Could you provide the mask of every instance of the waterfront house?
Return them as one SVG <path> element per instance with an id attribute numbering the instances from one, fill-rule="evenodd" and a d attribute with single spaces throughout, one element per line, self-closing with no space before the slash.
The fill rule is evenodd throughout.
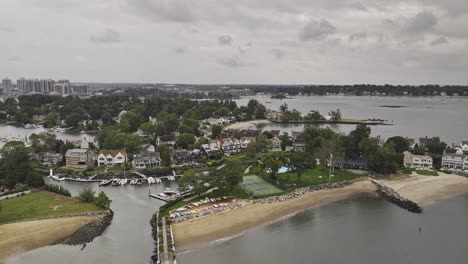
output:
<path id="1" fill-rule="evenodd" d="M 176 136 L 174 135 L 166 135 L 164 136 L 158 136 L 156 141 L 158 146 L 162 144 L 165 144 L 170 146 L 174 146 L 176 142 Z"/>
<path id="2" fill-rule="evenodd" d="M 366 159 L 362 158 L 354 159 L 350 159 L 343 157 L 337 157 L 332 160 L 332 162 L 333 166 L 342 169 L 360 169 L 364 170 L 368 168 L 368 163 Z M 327 160 L 327 166 L 329 166 L 329 160 Z"/>
<path id="3" fill-rule="evenodd" d="M 149 151 L 141 151 L 143 152 L 135 153 L 134 156 L 132 163 L 133 168 L 140 169 L 142 169 L 161 166 L 161 161 L 160 154 L 159 152 Z"/>
<path id="4" fill-rule="evenodd" d="M 62 161 L 63 156 L 61 153 L 49 152 L 39 152 L 41 153 L 37 153 L 33 154 L 33 160 L 37 161 L 41 164 L 46 166 L 50 166 L 55 165 L 61 161 Z"/>
<path id="5" fill-rule="evenodd" d="M 209 143 L 207 144 L 202 144 L 200 150 L 200 155 L 202 155 L 209 158 L 215 157 L 223 154 L 223 153 L 219 145 L 215 143 Z"/>
<path id="6" fill-rule="evenodd" d="M 80 169 L 85 169 L 93 166 L 94 165 L 93 156 L 92 152 L 87 149 L 68 149 L 65 156 L 66 158 L 66 166 L 68 167 Z"/>
<path id="7" fill-rule="evenodd" d="M 404 167 L 408 168 L 421 169 L 432 169 L 433 167 L 433 160 L 431 156 L 425 155 L 415 155 L 408 151 L 404 151 Z"/>
<path id="8" fill-rule="evenodd" d="M 100 167 L 120 167 L 124 165 L 127 159 L 127 154 L 125 150 L 101 150 L 99 154 L 97 159 L 99 168 Z"/>
<path id="9" fill-rule="evenodd" d="M 460 153 L 444 153 L 442 157 L 442 163 L 441 167 L 443 170 L 460 171 L 468 170 L 468 155 L 464 155 Z"/>
<path id="10" fill-rule="evenodd" d="M 276 138 L 271 139 L 271 143 L 269 151 L 280 151 L 282 150 L 281 145 L 281 140 L 279 138 L 275 137 Z"/>
<path id="11" fill-rule="evenodd" d="M 245 149 L 249 143 L 256 140 L 256 137 L 243 137 L 241 138 L 240 139 L 241 149 Z"/>
<path id="12" fill-rule="evenodd" d="M 281 119 L 283 115 L 283 113 L 275 111 L 271 111 L 266 114 L 266 118 L 270 120 L 274 120 Z"/>
<path id="13" fill-rule="evenodd" d="M 285 147 L 285 150 L 288 151 L 297 151 L 295 152 L 305 151 L 305 143 L 300 141 L 297 141 L 297 140 L 293 142 L 292 145 L 288 146 Z"/>
<path id="14" fill-rule="evenodd" d="M 197 158 L 199 154 L 200 150 L 192 150 L 180 149 L 176 149 L 172 151 L 171 159 L 171 163 L 174 165 L 192 165 L 197 164 Z"/>
<path id="15" fill-rule="evenodd" d="M 144 144 L 142 147 L 142 151 L 144 151 L 155 152 L 156 150 L 155 146 L 154 146 L 151 144 Z"/>
<path id="16" fill-rule="evenodd" d="M 220 138 L 219 140 L 217 139 L 213 142 L 212 142 L 220 147 L 224 154 L 229 155 L 239 153 L 241 150 L 241 144 L 239 140 L 234 138 L 225 138 L 227 139 Z"/>
<path id="17" fill-rule="evenodd" d="M 255 137 L 259 136 L 262 132 L 262 130 L 254 129 L 246 129 L 242 130 L 232 129 L 226 129 L 228 130 L 223 130 L 222 135 L 222 137 L 227 138 L 232 137 L 241 139 L 239 138 L 243 137 Z"/>

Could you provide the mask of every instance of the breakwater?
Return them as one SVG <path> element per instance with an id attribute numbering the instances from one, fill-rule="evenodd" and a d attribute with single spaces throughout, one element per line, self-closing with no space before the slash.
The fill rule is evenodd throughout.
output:
<path id="1" fill-rule="evenodd" d="M 377 193 L 384 199 L 397 205 L 400 207 L 405 209 L 411 212 L 417 213 L 421 213 L 423 208 L 416 203 L 410 200 L 405 198 L 398 193 L 396 191 L 377 180 L 372 180 L 372 182 L 376 185 L 377 189 Z"/>
<path id="2" fill-rule="evenodd" d="M 159 263 L 159 249 L 158 244 L 159 246 L 158 235 L 159 230 L 158 225 L 158 213 L 154 213 L 150 221 L 150 224 L 152 228 L 152 236 L 154 240 L 154 245 L 155 245 L 154 249 L 153 254 L 151 257 L 151 261 L 150 263 L 154 264 Z"/>
<path id="3" fill-rule="evenodd" d="M 68 236 L 53 243 L 53 245 L 61 244 L 70 245 L 76 245 L 85 244 L 91 242 L 95 238 L 101 235 L 111 223 L 114 215 L 113 211 L 109 209 L 109 210 L 102 214 L 101 218 L 95 221 L 89 223 L 82 227 L 72 234 Z"/>

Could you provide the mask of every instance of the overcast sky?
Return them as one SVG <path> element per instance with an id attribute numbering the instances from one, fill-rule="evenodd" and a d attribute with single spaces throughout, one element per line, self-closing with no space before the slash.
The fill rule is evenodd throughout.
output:
<path id="1" fill-rule="evenodd" d="M 342 84 L 367 83 L 382 84 L 468 84 L 468 0 L 217 0 L 0 0 L 0 77 L 48 78 L 87 82 L 221 83 Z"/>

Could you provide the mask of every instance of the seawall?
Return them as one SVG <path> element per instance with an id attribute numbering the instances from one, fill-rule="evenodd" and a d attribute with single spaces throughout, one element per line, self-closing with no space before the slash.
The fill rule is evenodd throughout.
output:
<path id="1" fill-rule="evenodd" d="M 394 190 L 381 182 L 377 180 L 372 180 L 372 182 L 376 185 L 377 189 L 377 193 L 384 199 L 397 205 L 400 207 L 405 209 L 411 212 L 417 213 L 421 213 L 422 211 L 422 207 L 416 203 L 402 196 Z"/>

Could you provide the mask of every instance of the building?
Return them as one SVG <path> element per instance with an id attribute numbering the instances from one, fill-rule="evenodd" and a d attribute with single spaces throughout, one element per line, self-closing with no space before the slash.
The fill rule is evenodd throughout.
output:
<path id="1" fill-rule="evenodd" d="M 73 84 L 71 87 L 71 93 L 74 94 L 88 94 L 88 86 L 84 84 Z"/>
<path id="2" fill-rule="evenodd" d="M 281 142 L 282 141 L 278 138 L 276 137 L 272 139 L 271 140 L 271 144 L 270 151 L 282 151 Z"/>
<path id="3" fill-rule="evenodd" d="M 162 144 L 165 144 L 170 146 L 174 146 L 176 143 L 176 136 L 172 135 L 167 135 L 165 136 L 158 136 L 156 140 L 158 146 Z"/>
<path id="4" fill-rule="evenodd" d="M 190 165 L 197 164 L 197 158 L 199 154 L 199 150 L 194 150 L 192 151 L 184 149 L 177 149 L 172 151 L 171 162 L 174 165 Z"/>
<path id="5" fill-rule="evenodd" d="M 273 111 L 266 113 L 266 118 L 270 120 L 274 120 L 281 119 L 283 115 L 283 114 L 284 113 Z"/>
<path id="6" fill-rule="evenodd" d="M 126 163 L 127 159 L 127 154 L 125 150 L 101 150 L 99 154 L 97 160 L 99 168 L 100 167 L 120 167 L 122 166 Z"/>
<path id="7" fill-rule="evenodd" d="M 431 156 L 423 155 L 415 155 L 408 151 L 404 151 L 404 167 L 408 168 L 421 169 L 432 169 L 433 167 L 433 160 Z"/>
<path id="8" fill-rule="evenodd" d="M 13 91 L 12 92 L 13 88 L 12 83 L 10 79 L 6 78 L 2 80 L 3 93 L 8 96 L 11 96 Z"/>
<path id="9" fill-rule="evenodd" d="M 220 140 L 216 139 L 213 143 L 219 146 L 223 152 L 223 153 L 228 155 L 235 154 L 239 153 L 241 150 L 241 144 L 239 140 L 234 138 L 224 138 L 226 139 L 221 138 Z"/>
<path id="10" fill-rule="evenodd" d="M 445 170 L 458 171 L 464 171 L 468 170 L 468 155 L 464 155 L 460 153 L 444 153 L 442 157 L 442 162 L 441 169 Z"/>
<path id="11" fill-rule="evenodd" d="M 205 156 L 209 158 L 220 155 L 224 154 L 223 153 L 219 145 L 215 143 L 209 143 L 207 144 L 202 144 L 200 150 L 200 154 Z"/>
<path id="12" fill-rule="evenodd" d="M 305 151 L 305 143 L 303 142 L 298 141 L 294 141 L 292 145 L 290 146 L 286 146 L 285 149 L 287 151 L 297 151 L 295 152 Z"/>
<path id="13" fill-rule="evenodd" d="M 83 169 L 85 169 L 94 165 L 93 156 L 92 152 L 87 149 L 69 149 L 66 153 L 65 158 L 66 156 L 66 166 L 74 168 Z"/>
<path id="14" fill-rule="evenodd" d="M 414 149 L 415 145 L 416 145 L 415 140 L 414 138 L 408 138 L 406 137 L 405 139 L 408 144 L 408 145 L 410 149 Z"/>
<path id="15" fill-rule="evenodd" d="M 160 153 L 158 152 L 146 151 L 142 151 L 142 152 L 134 154 L 134 157 L 132 162 L 132 166 L 137 169 L 142 169 L 161 166 L 161 160 Z"/>
<path id="16" fill-rule="evenodd" d="M 344 158 L 346 157 L 336 157 L 336 158 L 332 160 L 332 162 L 333 166 L 342 169 L 359 169 L 363 170 L 367 169 L 368 165 L 368 161 L 363 158 L 355 159 L 355 160 Z M 327 160 L 327 166 L 329 166 L 329 160 Z"/>
<path id="17" fill-rule="evenodd" d="M 240 139 L 241 149 L 243 149 L 247 148 L 247 145 L 251 142 L 256 140 L 256 137 L 243 137 L 241 138 Z"/>
<path id="18" fill-rule="evenodd" d="M 55 165 L 61 161 L 63 157 L 61 153 L 47 152 L 41 152 L 33 155 L 33 159 L 46 166 L 50 166 Z"/>

